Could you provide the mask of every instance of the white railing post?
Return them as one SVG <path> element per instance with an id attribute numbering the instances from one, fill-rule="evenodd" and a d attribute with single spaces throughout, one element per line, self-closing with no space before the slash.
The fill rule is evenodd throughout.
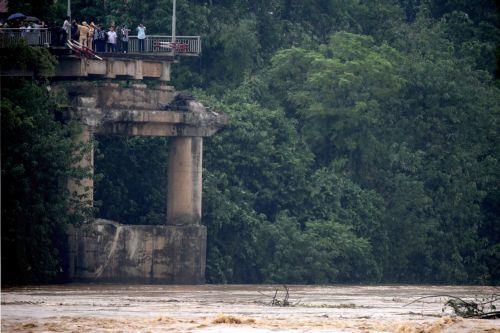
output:
<path id="1" fill-rule="evenodd" d="M 173 5 L 172 24 L 172 37 L 171 41 L 172 45 L 171 49 L 172 55 L 175 55 L 176 37 L 176 0 L 173 0 Z"/>

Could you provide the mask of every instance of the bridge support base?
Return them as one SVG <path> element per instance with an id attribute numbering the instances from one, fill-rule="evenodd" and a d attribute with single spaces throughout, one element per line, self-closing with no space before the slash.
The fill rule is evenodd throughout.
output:
<path id="1" fill-rule="evenodd" d="M 189 284 L 204 284 L 206 241 L 206 227 L 201 225 L 172 226 L 158 225 L 125 225 L 106 220 L 99 219 L 90 225 L 69 230 L 69 264 L 68 271 L 69 279 L 73 281 L 102 282 L 170 283 Z"/>

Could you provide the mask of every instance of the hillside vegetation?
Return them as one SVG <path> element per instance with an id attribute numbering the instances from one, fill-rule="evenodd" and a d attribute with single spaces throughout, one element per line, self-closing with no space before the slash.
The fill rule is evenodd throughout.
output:
<path id="1" fill-rule="evenodd" d="M 201 58 L 184 59 L 174 68 L 172 84 L 229 115 L 231 122 L 224 130 L 205 141 L 204 164 L 203 222 L 208 228 L 207 281 L 215 283 L 465 283 L 498 284 L 500 280 L 500 198 L 499 129 L 500 95 L 497 70 L 500 38 L 498 10 L 492 1 L 482 0 L 379 0 L 178 0 L 178 35 L 202 35 L 203 51 Z M 96 184 L 97 216 L 132 224 L 159 224 L 164 222 L 168 140 L 164 138 L 139 138 L 101 137 L 96 152 Z M 171 0 L 73 0 L 73 14 L 77 19 L 133 27 L 142 21 L 150 33 L 170 33 Z M 21 151 L 10 151 L 3 135 L 12 120 L 8 118 L 20 97 L 4 94 L 2 86 L 2 216 L 6 215 L 5 182 L 15 175 L 4 159 Z M 65 1 L 16 1 L 11 8 L 52 19 L 64 17 Z M 43 220 L 15 211 L 8 211 L 26 223 L 63 223 L 55 213 Z M 43 251 L 29 254 L 36 263 L 41 255 L 60 262 L 58 253 Z M 17 235 L 25 242 L 35 235 L 18 231 Z M 3 272 L 11 270 L 10 262 L 2 259 Z M 49 240 L 37 244 L 41 249 L 51 246 Z M 4 231 L 1 245 L 5 254 Z M 8 255 L 28 256 L 27 252 Z"/>

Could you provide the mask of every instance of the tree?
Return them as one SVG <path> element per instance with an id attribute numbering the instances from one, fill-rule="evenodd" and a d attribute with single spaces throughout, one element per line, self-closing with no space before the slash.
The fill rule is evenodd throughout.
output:
<path id="1" fill-rule="evenodd" d="M 96 205 L 99 206 L 98 216 L 104 218 L 117 221 L 126 224 L 165 224 L 166 213 L 168 155 L 168 138 L 158 137 L 154 138 L 142 137 L 132 137 L 104 136 L 97 139 L 97 147 L 95 156 L 95 197 Z"/>
<path id="2" fill-rule="evenodd" d="M 2 126 L 2 284 L 27 283 L 52 281 L 64 271 L 65 232 L 67 224 L 81 222 L 85 216 L 79 211 L 75 211 L 71 214 L 68 210 L 68 200 L 69 194 L 66 188 L 68 178 L 83 178 L 85 170 L 76 170 L 72 168 L 74 161 L 71 157 L 76 147 L 70 139 L 80 131 L 76 124 L 62 124 L 54 119 L 57 107 L 43 85 L 39 85 L 35 82 L 16 79 L 3 81 L 1 110 Z"/>

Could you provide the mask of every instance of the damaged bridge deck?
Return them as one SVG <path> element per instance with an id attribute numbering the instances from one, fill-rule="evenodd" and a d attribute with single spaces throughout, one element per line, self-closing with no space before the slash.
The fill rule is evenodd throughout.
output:
<path id="1" fill-rule="evenodd" d="M 153 90 L 142 84 L 135 84 L 130 87 L 121 87 L 112 83 L 103 83 L 97 86 L 74 84 L 69 87 L 70 92 L 76 97 L 72 110 L 72 116 L 77 118 L 85 124 L 92 127 L 94 134 L 114 134 L 132 136 L 180 136 L 203 137 L 211 136 L 227 123 L 228 119 L 225 114 L 213 111 L 194 100 L 185 100 L 185 107 L 168 107 L 177 95 L 170 86 L 162 86 Z"/>

